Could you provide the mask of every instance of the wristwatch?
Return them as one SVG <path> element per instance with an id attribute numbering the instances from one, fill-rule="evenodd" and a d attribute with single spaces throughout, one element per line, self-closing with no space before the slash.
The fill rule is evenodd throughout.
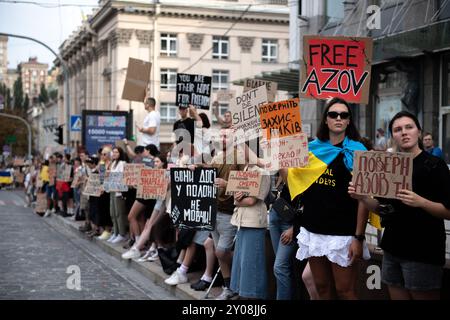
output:
<path id="1" fill-rule="evenodd" d="M 356 233 L 353 237 L 357 240 L 361 242 L 364 242 L 366 238 L 365 239 L 365 235 L 361 234 L 363 235 L 356 235 Z"/>

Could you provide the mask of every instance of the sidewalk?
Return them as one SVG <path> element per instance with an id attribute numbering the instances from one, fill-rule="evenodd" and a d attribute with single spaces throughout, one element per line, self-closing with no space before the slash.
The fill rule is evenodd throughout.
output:
<path id="1" fill-rule="evenodd" d="M 50 217 L 42 218 L 46 223 L 55 228 L 64 228 L 78 236 L 94 242 L 107 253 L 113 256 L 123 263 L 124 268 L 132 268 L 147 277 L 157 285 L 164 288 L 173 295 L 179 299 L 192 300 L 203 300 L 207 291 L 196 291 L 190 288 L 190 284 L 198 281 L 202 275 L 203 271 L 199 272 L 188 272 L 188 278 L 189 282 L 187 283 L 174 286 L 168 285 L 163 281 L 169 277 L 163 270 L 160 264 L 159 260 L 154 262 L 138 262 L 134 260 L 125 260 L 120 257 L 126 250 L 122 248 L 123 244 L 111 244 L 105 241 L 99 240 L 95 238 L 90 238 L 78 229 L 84 222 L 75 221 L 70 218 L 64 218 L 53 213 Z M 212 288 L 208 296 L 208 300 L 213 299 L 220 294 L 222 290 L 220 286 Z"/>

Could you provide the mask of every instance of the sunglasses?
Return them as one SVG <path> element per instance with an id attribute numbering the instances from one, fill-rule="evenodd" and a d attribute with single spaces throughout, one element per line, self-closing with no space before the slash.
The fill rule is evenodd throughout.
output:
<path id="1" fill-rule="evenodd" d="M 343 112 L 339 113 L 335 111 L 329 111 L 328 113 L 327 111 L 327 116 L 331 118 L 332 119 L 337 119 L 340 115 L 340 118 L 344 120 L 344 119 L 348 119 L 350 117 L 350 113 L 348 112 Z"/>

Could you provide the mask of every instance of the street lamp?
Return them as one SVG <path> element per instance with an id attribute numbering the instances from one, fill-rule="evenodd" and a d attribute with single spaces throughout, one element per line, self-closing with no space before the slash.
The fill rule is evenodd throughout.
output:
<path id="1" fill-rule="evenodd" d="M 70 104 L 69 97 L 70 99 L 69 92 L 69 76 L 68 67 L 66 63 L 62 57 L 54 51 L 54 50 L 44 43 L 38 40 L 31 37 L 0 32 L 0 36 L 5 36 L 18 38 L 30 40 L 35 42 L 43 46 L 53 53 L 57 57 L 61 64 L 65 81 L 64 82 L 64 94 L 65 96 L 64 101 L 66 113 L 66 137 L 67 135 L 66 145 L 69 150 L 70 146 Z M 29 150 L 31 150 L 31 144 L 29 144 Z M 31 136 L 31 129 L 28 135 Z M 31 156 L 31 151 L 29 151 L 29 155 Z"/>

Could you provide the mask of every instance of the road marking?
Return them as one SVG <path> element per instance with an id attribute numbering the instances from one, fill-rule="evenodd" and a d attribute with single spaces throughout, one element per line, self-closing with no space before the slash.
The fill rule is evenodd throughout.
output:
<path id="1" fill-rule="evenodd" d="M 5 202 L 1 200 L 0 201 L 0 205 L 4 206 L 5 204 Z"/>
<path id="2" fill-rule="evenodd" d="M 21 201 L 13 200 L 15 201 L 13 201 L 16 206 L 23 206 L 25 203 Z"/>

